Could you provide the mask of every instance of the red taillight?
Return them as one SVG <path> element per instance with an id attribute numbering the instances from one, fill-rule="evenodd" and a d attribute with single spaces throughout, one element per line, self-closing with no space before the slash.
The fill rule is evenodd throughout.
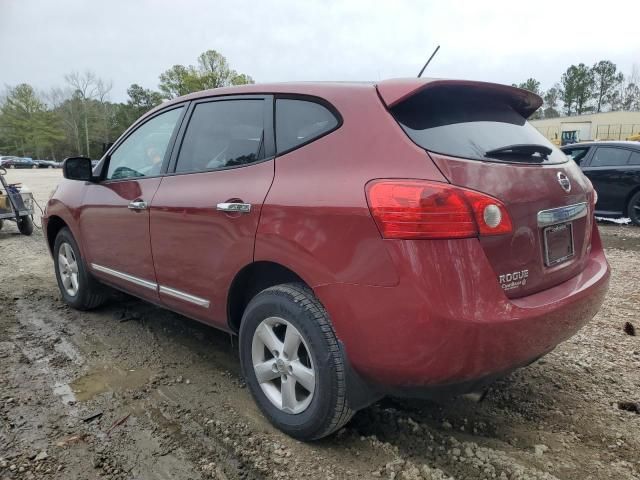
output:
<path id="1" fill-rule="evenodd" d="M 512 225 L 507 210 L 499 200 L 482 193 L 438 182 L 414 180 L 378 180 L 368 183 L 366 190 L 368 203 L 372 214 L 384 238 L 409 239 L 466 238 L 481 235 L 493 235 L 511 233 Z"/>

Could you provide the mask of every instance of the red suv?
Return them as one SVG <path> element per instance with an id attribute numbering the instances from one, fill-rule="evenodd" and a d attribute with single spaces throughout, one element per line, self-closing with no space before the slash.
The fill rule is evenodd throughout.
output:
<path id="1" fill-rule="evenodd" d="M 538 96 L 517 88 L 470 81 L 412 79 L 365 83 L 310 83 L 242 86 L 195 93 L 160 105 L 128 129 L 93 170 L 87 158 L 66 159 L 65 178 L 49 201 L 43 222 L 61 293 L 68 305 L 82 310 L 97 307 L 105 300 L 106 284 L 218 328 L 238 334 L 242 369 L 254 398 L 271 423 L 300 440 L 320 438 L 343 426 L 354 412 L 384 395 L 436 395 L 479 391 L 492 380 L 539 358 L 570 337 L 598 311 L 608 288 L 609 271 L 593 216 L 595 191 L 578 167 L 525 120 L 542 104 Z"/>

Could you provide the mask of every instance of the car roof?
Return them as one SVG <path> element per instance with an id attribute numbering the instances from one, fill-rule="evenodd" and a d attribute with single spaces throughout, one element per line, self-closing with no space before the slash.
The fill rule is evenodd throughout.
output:
<path id="1" fill-rule="evenodd" d="M 563 146 L 560 148 L 563 149 L 581 147 L 601 146 L 620 147 L 630 147 L 633 149 L 640 150 L 640 142 L 634 141 L 621 141 L 595 141 L 581 142 Z"/>
<path id="2" fill-rule="evenodd" d="M 181 102 L 216 96 L 247 94 L 285 94 L 317 96 L 323 98 L 327 98 L 339 93 L 377 89 L 380 95 L 388 107 L 392 107 L 407 98 L 425 89 L 437 87 L 453 87 L 470 88 L 478 91 L 489 92 L 508 98 L 516 110 L 527 118 L 542 105 L 542 99 L 534 93 L 515 87 L 500 84 L 476 81 L 434 78 L 396 78 L 377 82 L 369 81 L 325 81 L 291 82 L 252 84 L 217 88 L 196 92 L 170 100 L 158 106 L 150 112 Z"/>
<path id="3" fill-rule="evenodd" d="M 281 93 L 285 94 L 318 95 L 328 94 L 335 90 L 364 89 L 371 89 L 375 86 L 375 82 L 359 81 L 346 82 L 330 81 L 310 81 L 308 82 L 284 82 L 251 84 L 223 87 L 199 91 L 175 98 L 163 104 L 164 105 L 214 96 L 249 94 L 266 94 Z"/>

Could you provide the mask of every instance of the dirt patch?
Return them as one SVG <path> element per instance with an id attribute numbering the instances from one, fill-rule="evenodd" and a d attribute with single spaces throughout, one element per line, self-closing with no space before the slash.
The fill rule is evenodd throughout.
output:
<path id="1" fill-rule="evenodd" d="M 305 444 L 286 437 L 268 424 L 255 406 L 240 374 L 236 342 L 225 334 L 124 295 L 117 295 L 99 311 L 83 313 L 68 309 L 59 298 L 52 267 L 41 232 L 23 238 L 10 223 L 0 233 L 0 478 L 227 479 L 292 479 L 383 478 L 408 479 L 640 479 L 640 415 L 632 409 L 621 409 L 621 402 L 640 402 L 640 337 L 624 333 L 626 321 L 640 327 L 638 312 L 640 285 L 640 228 L 602 225 L 603 240 L 614 272 L 609 295 L 601 312 L 579 334 L 536 363 L 496 383 L 481 404 L 460 398 L 441 404 L 424 401 L 386 399 L 358 413 L 342 431 L 320 442 Z M 35 172 L 18 172 L 44 202 L 57 175 L 47 171 L 47 182 Z"/>

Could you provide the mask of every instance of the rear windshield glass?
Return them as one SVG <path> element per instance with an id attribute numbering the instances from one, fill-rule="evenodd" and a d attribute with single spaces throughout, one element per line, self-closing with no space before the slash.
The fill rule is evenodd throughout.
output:
<path id="1" fill-rule="evenodd" d="M 411 97 L 392 108 L 391 112 L 411 139 L 424 149 L 434 152 L 463 158 L 492 161 L 527 163 L 562 163 L 567 161 L 567 157 L 538 131 L 501 96 L 465 91 L 459 88 L 440 87 L 425 90 Z M 495 155 L 487 155 L 487 152 L 513 145 L 537 145 L 551 149 L 551 153 L 541 155 L 536 153 L 533 157 L 530 152 Z"/>

